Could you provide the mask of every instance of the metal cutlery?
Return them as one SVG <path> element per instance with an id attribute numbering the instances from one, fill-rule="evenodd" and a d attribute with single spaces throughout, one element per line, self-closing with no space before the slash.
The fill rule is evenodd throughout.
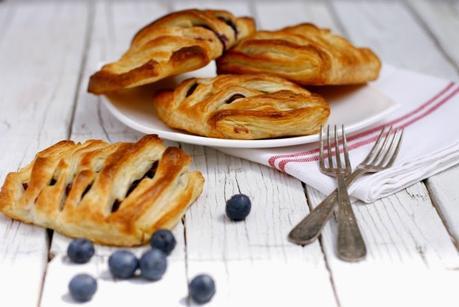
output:
<path id="1" fill-rule="evenodd" d="M 362 161 L 352 173 L 344 179 L 344 183 L 348 187 L 358 178 L 364 174 L 373 173 L 390 168 L 393 164 L 397 156 L 403 136 L 403 129 L 393 129 L 391 126 L 388 130 L 385 126 L 381 131 L 375 143 L 367 157 Z M 302 245 L 308 244 L 314 241 L 320 234 L 325 224 L 331 216 L 336 206 L 337 194 L 337 190 L 335 190 L 316 207 L 301 221 L 290 231 L 288 237 L 291 242 Z"/>
<path id="2" fill-rule="evenodd" d="M 357 261 L 366 257 L 366 247 L 355 217 L 352 208 L 344 178 L 349 176 L 352 170 L 347 148 L 346 137 L 344 131 L 344 126 L 341 127 L 341 136 L 339 139 L 337 126 L 335 124 L 333 136 L 330 135 L 330 126 L 327 126 L 326 133 L 326 147 L 324 144 L 323 129 L 321 129 L 320 138 L 320 168 L 321 172 L 327 175 L 337 178 L 338 194 L 337 198 L 338 206 L 338 212 L 337 216 L 338 228 L 338 233 L 337 254 L 339 258 L 348 261 Z M 341 150 L 344 156 L 344 161 L 342 161 L 341 154 Z"/>

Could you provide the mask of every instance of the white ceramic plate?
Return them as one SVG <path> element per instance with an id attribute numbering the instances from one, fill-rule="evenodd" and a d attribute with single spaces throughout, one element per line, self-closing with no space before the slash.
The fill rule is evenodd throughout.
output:
<path id="1" fill-rule="evenodd" d="M 167 127 L 155 115 L 152 105 L 152 97 L 155 90 L 162 88 L 171 88 L 184 79 L 191 77 L 210 77 L 215 75 L 215 67 L 212 62 L 206 67 L 192 73 L 188 73 L 176 78 L 170 78 L 154 84 L 130 90 L 123 93 L 109 96 L 103 96 L 102 100 L 110 112 L 121 122 L 135 130 L 148 134 L 157 134 L 162 138 L 174 141 L 207 146 L 239 148 L 257 148 L 280 147 L 303 144 L 318 141 L 318 135 L 256 140 L 241 140 L 212 138 L 193 135 Z M 328 124 L 344 124 L 347 133 L 354 132 L 378 122 L 395 109 L 397 105 L 375 88 L 370 85 L 342 87 L 330 87 L 316 88 L 310 91 L 321 93 L 331 104 L 331 113 Z"/>

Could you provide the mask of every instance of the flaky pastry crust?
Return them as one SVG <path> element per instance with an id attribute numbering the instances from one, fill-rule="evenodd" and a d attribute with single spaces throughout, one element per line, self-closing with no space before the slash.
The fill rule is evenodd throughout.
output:
<path id="1" fill-rule="evenodd" d="M 277 31 L 261 31 L 243 40 L 217 60 L 218 74 L 226 74 L 271 73 L 303 85 L 336 85 L 364 83 L 368 81 L 374 80 L 378 77 L 381 66 L 380 60 L 369 48 L 357 48 L 344 38 L 334 34 L 328 29 L 321 29 L 312 24 L 307 23 L 284 28 Z"/>
<path id="2" fill-rule="evenodd" d="M 220 10 L 203 10 L 191 9 L 171 13 L 155 21 L 141 29 L 134 37 L 128 50 L 118 61 L 103 66 L 99 71 L 92 75 L 89 82 L 88 91 L 95 94 L 101 94 L 116 90 L 133 87 L 154 82 L 169 76 L 176 75 L 203 67 L 234 45 L 237 41 L 251 35 L 255 30 L 255 24 L 253 18 L 243 17 L 238 18 L 226 11 Z"/>
<path id="3" fill-rule="evenodd" d="M 257 74 L 259 75 L 221 75 L 214 78 L 201 79 L 195 78 L 185 80 L 173 91 L 163 91 L 156 95 L 153 100 L 154 107 L 159 118 L 171 127 L 199 135 L 218 138 L 241 139 L 258 139 L 312 134 L 318 132 L 321 126 L 328 118 L 330 111 L 328 103 L 321 97 L 313 94 L 293 83 L 279 77 Z"/>
<path id="4" fill-rule="evenodd" d="M 166 148 L 157 136 L 147 135 L 135 143 L 117 143 L 111 144 L 98 140 L 90 140 L 83 143 L 75 143 L 71 141 L 62 141 L 38 153 L 31 163 L 18 171 L 8 174 L 0 193 L 0 211 L 11 218 L 53 229 L 71 237 L 84 237 L 99 243 L 118 246 L 134 246 L 147 242 L 153 232 L 159 228 L 171 228 L 179 221 L 186 209 L 201 193 L 204 181 L 202 173 L 187 171 L 192 158 L 180 149 L 172 147 Z"/>

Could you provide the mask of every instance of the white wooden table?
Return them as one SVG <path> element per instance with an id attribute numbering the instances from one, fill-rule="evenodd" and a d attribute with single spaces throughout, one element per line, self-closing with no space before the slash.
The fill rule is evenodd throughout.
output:
<path id="1" fill-rule="evenodd" d="M 454 168 L 370 205 L 354 206 L 369 252 L 367 260 L 355 265 L 338 260 L 334 252 L 335 224 L 328 224 L 319 242 L 303 248 L 287 242 L 286 235 L 293 225 L 321 200 L 322 196 L 297 180 L 263 166 L 225 155 L 213 149 L 181 144 L 194 157 L 194 167 L 202 170 L 206 178 L 206 190 L 174 230 L 179 245 L 170 257 L 169 270 L 161 281 L 152 283 L 139 280 L 114 281 L 107 270 L 107 259 L 112 249 L 97 246 L 96 256 L 87 265 L 71 265 L 65 257 L 68 239 L 55 233 L 0 217 L 0 306 L 69 306 L 74 304 L 67 293 L 68 280 L 78 272 L 88 272 L 98 277 L 99 289 L 88 306 L 187 306 L 187 280 L 199 272 L 207 272 L 216 279 L 217 294 L 208 306 L 340 306 L 459 306 L 457 291 L 459 283 L 459 168 Z M 211 7 L 228 9 L 235 13 L 255 16 L 260 28 L 273 29 L 289 24 L 308 21 L 330 28 L 345 35 L 358 45 L 370 46 L 388 63 L 459 81 L 459 3 L 423 0 L 419 1 L 281 1 L 98 1 L 2 1 L 0 5 L 0 179 L 31 159 L 36 151 L 62 139 L 100 138 L 113 141 L 138 139 L 140 135 L 119 123 L 102 107 L 98 98 L 86 93 L 87 79 L 97 63 L 120 56 L 137 28 L 170 11 L 187 7 Z M 224 200 L 239 191 L 249 195 L 253 201 L 253 211 L 245 223 L 230 223 L 224 217 Z"/>

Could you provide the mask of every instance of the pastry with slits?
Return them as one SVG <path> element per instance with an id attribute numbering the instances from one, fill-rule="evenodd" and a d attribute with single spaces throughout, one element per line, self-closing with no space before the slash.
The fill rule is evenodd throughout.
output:
<path id="1" fill-rule="evenodd" d="M 328 29 L 324 29 L 308 23 L 304 23 L 274 31 L 260 31 L 243 40 L 217 60 L 218 74 L 229 74 L 270 73 L 290 80 L 303 85 L 332 85 L 359 84 L 374 80 L 378 77 L 381 66 L 380 61 L 373 51 L 367 48 L 358 48 L 342 37 L 333 33 Z"/>
<path id="2" fill-rule="evenodd" d="M 319 131 L 321 125 L 325 123 L 330 113 L 330 106 L 321 96 L 313 94 L 297 85 L 284 79 L 272 76 L 260 75 L 222 75 L 212 78 L 192 78 L 184 81 L 173 91 L 163 91 L 154 96 L 153 105 L 158 117 L 170 127 L 183 130 L 195 134 L 209 137 L 235 139 L 259 139 L 313 134 Z"/>
<path id="3" fill-rule="evenodd" d="M 200 172 L 187 170 L 192 159 L 183 150 L 173 147 L 166 148 L 156 135 L 147 135 L 135 143 L 115 143 L 111 144 L 98 140 L 89 140 L 83 143 L 75 143 L 71 141 L 62 141 L 38 153 L 31 163 L 18 171 L 8 174 L 0 193 L 0 211 L 11 218 L 53 229 L 71 237 L 84 237 L 99 243 L 118 246 L 133 246 L 146 243 L 157 228 L 171 228 L 179 221 L 187 208 L 201 193 L 204 181 Z"/>
<path id="4" fill-rule="evenodd" d="M 234 45 L 237 41 L 246 37 L 255 31 L 255 24 L 253 19 L 248 17 L 236 17 L 227 11 L 219 10 L 203 10 L 191 9 L 172 13 L 161 18 L 142 28 L 134 37 L 128 50 L 118 61 L 104 65 L 100 70 L 91 76 L 89 84 L 88 91 L 95 94 L 102 94 L 121 89 L 134 87 L 154 82 L 169 76 L 176 75 L 203 67 L 219 56 Z"/>

